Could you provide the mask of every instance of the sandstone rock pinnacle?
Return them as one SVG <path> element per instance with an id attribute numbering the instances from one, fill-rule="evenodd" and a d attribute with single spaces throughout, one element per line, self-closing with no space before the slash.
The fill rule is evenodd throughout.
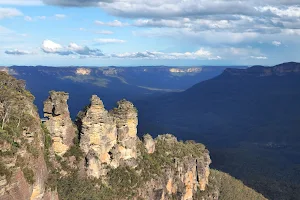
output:
<path id="1" fill-rule="evenodd" d="M 85 165 L 87 175 L 98 178 L 102 177 L 106 175 L 109 167 L 116 168 L 121 164 L 133 167 L 136 165 L 135 160 L 137 156 L 136 150 L 137 128 L 137 113 L 132 103 L 124 100 L 118 102 L 118 108 L 113 109 L 113 111 L 109 112 L 105 109 L 102 101 L 96 95 L 92 95 L 91 101 L 90 105 L 78 115 L 78 122 L 80 133 L 80 147 L 84 153 L 86 162 Z"/>
<path id="2" fill-rule="evenodd" d="M 68 93 L 62 92 L 51 91 L 49 97 L 44 103 L 44 116 L 46 119 L 45 124 L 51 135 L 53 142 L 53 149 L 55 153 L 61 156 L 68 150 L 73 143 L 73 138 L 74 140 L 76 130 L 71 120 L 67 102 L 69 95 Z"/>
<path id="3" fill-rule="evenodd" d="M 107 166 L 109 166 L 111 162 L 110 151 L 117 143 L 117 131 L 116 124 L 113 118 L 104 107 L 103 103 L 100 98 L 93 94 L 89 107 L 82 114 L 79 118 L 81 126 L 80 141 L 80 146 L 85 155 L 86 161 L 86 167 L 87 175 L 99 178 L 107 174 Z"/>
<path id="4" fill-rule="evenodd" d="M 143 136 L 143 142 L 148 154 L 150 154 L 154 153 L 155 149 L 155 142 L 151 135 L 149 134 L 147 134 Z"/>

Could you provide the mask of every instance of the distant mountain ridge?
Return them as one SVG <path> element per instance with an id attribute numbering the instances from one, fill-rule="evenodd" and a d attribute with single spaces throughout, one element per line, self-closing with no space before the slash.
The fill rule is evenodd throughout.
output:
<path id="1" fill-rule="evenodd" d="M 296 73 L 300 73 L 300 63 L 292 62 L 288 62 L 290 63 L 285 63 L 271 67 L 259 66 L 259 65 L 244 69 L 228 68 L 222 73 L 222 75 L 226 75 L 245 76 L 247 75 L 252 76 L 272 76 L 276 75 L 277 76 L 281 76 Z"/>
<path id="2" fill-rule="evenodd" d="M 43 101 L 48 96 L 47 91 L 54 90 L 62 90 L 70 93 L 70 111 L 73 119 L 79 111 L 78 108 L 87 104 L 86 100 L 94 93 L 102 97 L 105 104 L 108 108 L 112 108 L 117 100 L 125 98 L 132 101 L 149 97 L 153 95 L 159 95 L 168 92 L 175 92 L 182 91 L 201 81 L 209 79 L 222 73 L 225 67 L 191 67 L 187 68 L 179 67 L 167 67 L 163 66 L 153 67 L 149 66 L 143 67 L 72 67 L 22 66 L 3 67 L 2 70 L 6 71 L 10 74 L 18 78 L 26 81 L 26 87 L 34 94 L 36 98 L 35 102 L 38 106 L 40 115 L 42 115 Z"/>

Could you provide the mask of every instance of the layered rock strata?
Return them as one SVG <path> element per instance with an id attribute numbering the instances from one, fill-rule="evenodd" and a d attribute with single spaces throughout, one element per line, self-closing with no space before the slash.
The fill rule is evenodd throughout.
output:
<path id="1" fill-rule="evenodd" d="M 146 187 L 140 190 L 139 197 L 149 200 L 169 200 L 173 199 L 184 200 L 194 200 L 197 192 L 206 190 L 206 186 L 208 185 L 208 178 L 210 173 L 209 166 L 211 162 L 208 152 L 203 145 L 183 143 L 177 141 L 176 137 L 169 134 L 159 136 L 155 140 L 157 147 L 157 152 L 153 153 L 154 159 L 157 159 L 157 156 L 164 156 L 165 162 L 161 163 L 162 168 L 160 173 L 161 175 L 152 179 L 146 183 Z M 186 151 L 184 156 L 181 151 Z M 195 149 L 190 152 L 189 149 Z M 145 137 L 149 139 L 149 136 Z"/>
<path id="2" fill-rule="evenodd" d="M 61 156 L 65 154 L 69 148 L 73 145 L 73 138 L 74 140 L 76 130 L 70 117 L 70 113 L 68 107 L 67 101 L 69 98 L 69 93 L 52 91 L 51 90 L 49 98 L 44 102 L 44 117 L 47 119 L 44 123 L 49 131 L 51 135 L 53 142 L 52 146 L 55 153 Z"/>
<path id="3" fill-rule="evenodd" d="M 77 122 L 80 132 L 80 147 L 84 153 L 86 163 L 85 164 L 86 172 L 88 176 L 99 178 L 106 175 L 110 167 L 117 168 L 120 164 L 124 164 L 133 167 L 136 165 L 135 160 L 137 156 L 136 151 L 137 129 L 137 113 L 132 103 L 124 100 L 118 102 L 118 107 L 109 112 L 105 109 L 102 101 L 95 95 L 93 95 L 89 106 L 79 114 Z"/>
<path id="4" fill-rule="evenodd" d="M 0 90 L 2 94 L 7 94 L 7 98 L 0 104 L 0 112 L 9 102 L 10 110 L 10 120 L 0 131 L 0 200 L 58 200 L 58 196 L 55 190 L 52 191 L 46 187 L 47 181 L 49 174 L 44 157 L 44 132 L 40 125 L 40 119 L 36 108 L 33 102 L 34 98 L 25 88 L 24 82 L 19 81 L 3 72 L 0 72 L 0 85 L 6 85 L 6 87 Z M 14 132 L 10 132 L 10 128 L 14 128 Z"/>

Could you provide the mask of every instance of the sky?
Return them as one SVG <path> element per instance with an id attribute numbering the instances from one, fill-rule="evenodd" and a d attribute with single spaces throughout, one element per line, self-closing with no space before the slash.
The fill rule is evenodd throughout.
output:
<path id="1" fill-rule="evenodd" d="M 182 66 L 220 65 L 272 65 L 292 61 L 300 62 L 300 0 L 149 0 L 0 0 L 0 65 L 4 66 L 17 65 L 77 66 L 118 66 L 159 65 Z"/>

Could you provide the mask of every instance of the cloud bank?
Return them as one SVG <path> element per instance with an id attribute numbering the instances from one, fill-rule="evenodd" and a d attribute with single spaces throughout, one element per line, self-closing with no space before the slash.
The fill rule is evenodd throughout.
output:
<path id="1" fill-rule="evenodd" d="M 168 53 L 156 51 L 132 52 L 119 53 L 109 54 L 104 54 L 101 50 L 97 49 L 92 49 L 86 46 L 81 46 L 75 43 L 71 43 L 67 46 L 62 45 L 54 42 L 50 40 L 45 40 L 42 45 L 41 48 L 44 53 L 51 54 L 55 54 L 63 56 L 76 55 L 80 56 L 80 58 L 107 58 L 130 59 L 157 59 L 168 60 L 173 59 L 171 60 L 178 59 L 191 59 L 214 60 L 218 60 L 222 57 L 213 55 L 211 52 L 202 48 L 197 51 L 193 52 L 187 52 L 183 53 L 175 52 Z"/>

